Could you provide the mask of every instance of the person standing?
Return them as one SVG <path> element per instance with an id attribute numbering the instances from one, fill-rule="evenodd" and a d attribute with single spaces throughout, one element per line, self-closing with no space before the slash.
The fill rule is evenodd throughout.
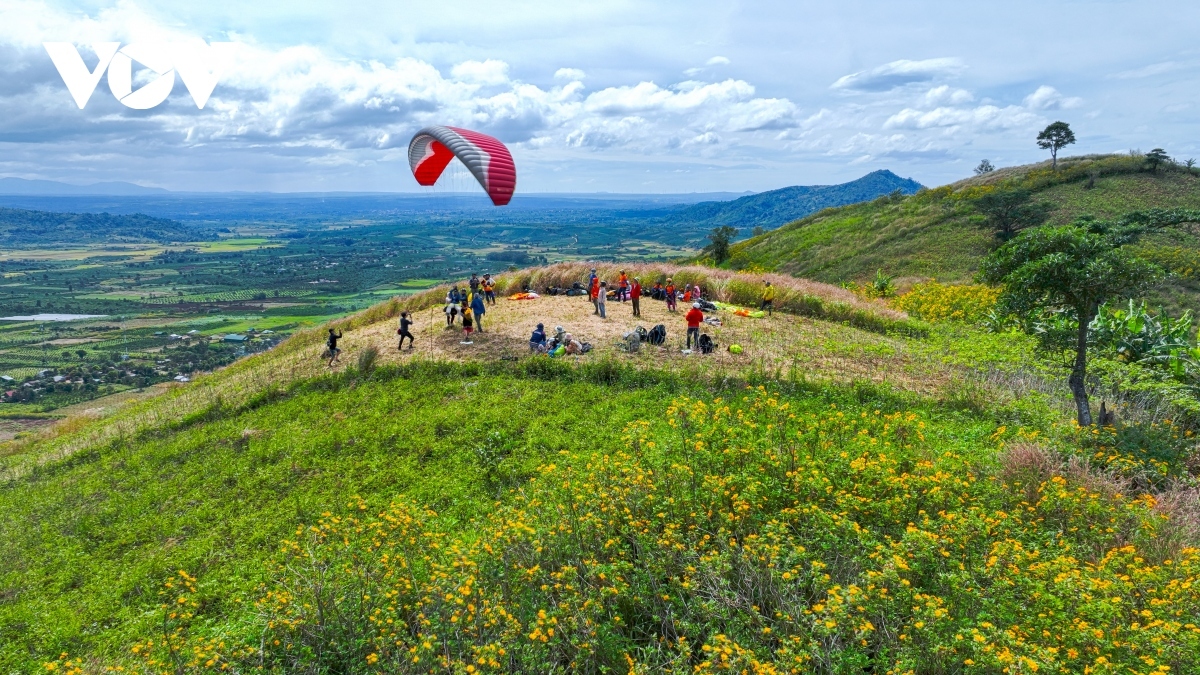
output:
<path id="1" fill-rule="evenodd" d="M 444 309 L 444 313 L 446 314 L 447 327 L 452 327 L 454 324 L 459 312 L 457 302 L 449 302 Z"/>
<path id="2" fill-rule="evenodd" d="M 629 279 L 624 269 L 619 271 L 617 299 L 622 302 L 626 301 L 628 299 L 629 285 Z"/>
<path id="3" fill-rule="evenodd" d="M 639 278 L 633 278 L 630 290 L 630 296 L 632 303 L 633 317 L 640 317 L 640 299 L 642 292 Z"/>
<path id="4" fill-rule="evenodd" d="M 452 304 L 457 305 L 461 302 L 461 296 L 458 287 L 454 286 L 449 293 L 447 297 L 447 302 Z"/>
<path id="5" fill-rule="evenodd" d="M 601 291 L 601 287 L 603 284 L 593 272 L 593 276 L 591 280 L 591 285 L 589 290 L 595 309 L 594 314 L 600 314 L 600 307 L 598 301 L 598 296 Z"/>
<path id="6" fill-rule="evenodd" d="M 673 312 L 677 311 L 676 305 L 677 301 L 677 295 L 676 297 L 677 290 L 673 283 L 672 279 L 668 277 L 665 291 L 666 295 L 666 302 L 668 311 Z"/>
<path id="7" fill-rule="evenodd" d="M 490 274 L 485 274 L 483 281 L 483 287 L 486 299 L 488 304 L 495 305 L 496 300 L 495 293 L 495 281 Z"/>
<path id="8" fill-rule="evenodd" d="M 469 280 L 469 284 L 470 290 L 472 294 L 476 293 L 479 289 L 480 281 L 477 275 L 474 272 Z"/>
<path id="9" fill-rule="evenodd" d="M 473 324 L 470 307 L 467 304 L 466 300 L 463 300 L 460 311 L 462 315 L 462 324 L 464 336 L 463 344 L 470 344 L 473 330 Z"/>
<path id="10" fill-rule="evenodd" d="M 607 287 L 606 282 L 600 281 L 597 294 L 597 313 L 602 319 L 606 319 L 606 305 Z"/>
<path id="11" fill-rule="evenodd" d="M 486 312 L 484 297 L 482 294 L 476 293 L 472 299 L 471 308 L 475 323 L 475 326 L 478 332 L 484 332 L 482 325 L 482 320 L 483 316 Z"/>
<path id="12" fill-rule="evenodd" d="M 769 316 L 773 316 L 773 302 L 775 295 L 775 290 L 770 281 L 768 280 L 764 280 L 764 288 L 761 297 L 760 311 L 764 310 L 767 311 Z"/>
<path id="13" fill-rule="evenodd" d="M 691 349 L 693 338 L 695 339 L 697 347 L 699 346 L 699 328 L 704 318 L 703 312 L 701 311 L 699 302 L 692 304 L 692 309 L 684 316 L 687 324 L 687 349 Z"/>
<path id="14" fill-rule="evenodd" d="M 410 342 L 410 351 L 415 347 L 415 339 L 410 330 L 414 322 L 409 317 L 408 312 L 402 312 L 400 316 L 398 333 L 400 337 L 398 349 L 403 350 L 404 339 L 407 337 Z"/>
<path id="15" fill-rule="evenodd" d="M 327 346 L 329 356 L 329 367 L 332 367 L 335 361 L 338 360 L 341 350 L 337 347 L 338 340 L 344 336 L 340 330 L 335 333 L 333 328 L 328 329 Z"/>

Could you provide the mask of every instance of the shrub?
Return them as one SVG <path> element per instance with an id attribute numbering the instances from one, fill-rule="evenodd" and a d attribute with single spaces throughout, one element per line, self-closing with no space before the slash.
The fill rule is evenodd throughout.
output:
<path id="1" fill-rule="evenodd" d="M 369 376 L 375 368 L 379 355 L 379 350 L 373 345 L 369 345 L 359 352 L 357 360 L 357 368 L 360 373 L 365 376 Z"/>
<path id="2" fill-rule="evenodd" d="M 927 321 L 959 321 L 980 324 L 995 306 L 1000 292 L 999 288 L 983 285 L 949 285 L 931 282 L 916 285 L 907 293 L 895 299 L 892 304 L 903 311 Z"/>

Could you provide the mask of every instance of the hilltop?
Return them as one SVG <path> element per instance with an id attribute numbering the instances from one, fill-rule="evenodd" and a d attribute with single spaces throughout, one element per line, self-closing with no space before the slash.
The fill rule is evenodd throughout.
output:
<path id="1" fill-rule="evenodd" d="M 1050 223 L 1067 223 L 1084 214 L 1106 219 L 1144 208 L 1200 207 L 1200 177 L 1175 166 L 1151 173 L 1140 158 L 1125 156 L 1091 156 L 1060 159 L 1057 173 L 1050 170 L 1049 163 L 1007 168 L 901 199 L 889 198 L 822 211 L 734 245 L 730 266 L 736 269 L 758 268 L 834 283 L 868 280 L 878 271 L 908 280 L 934 278 L 952 282 L 970 281 L 982 258 L 996 245 L 971 200 L 981 190 L 1018 186 L 1032 190 L 1035 200 L 1051 204 Z M 1151 238 L 1142 245 L 1144 254 L 1178 274 L 1156 299 L 1173 306 L 1200 309 L 1197 273 L 1200 268 L 1200 238 L 1176 232 Z"/>
<path id="2" fill-rule="evenodd" d="M 823 209 L 867 201 L 896 192 L 907 195 L 915 193 L 923 187 L 919 182 L 900 177 L 888 170 L 878 170 L 853 181 L 837 185 L 793 186 L 742 197 L 731 201 L 705 202 L 686 207 L 671 216 L 671 221 L 702 228 L 729 225 L 749 232 L 755 226 L 774 227 L 780 223 L 800 218 Z"/>
<path id="3" fill-rule="evenodd" d="M 1188 674 L 1200 635 L 1173 617 L 1200 611 L 1200 561 L 1186 509 L 1164 510 L 1154 504 L 1182 504 L 1187 494 L 1166 481 L 1187 476 L 1182 427 L 1162 424 L 1092 436 L 1071 426 L 1060 373 L 1036 357 L 1030 337 L 914 321 L 898 310 L 830 285 L 776 275 L 778 311 L 769 318 L 718 311 L 722 326 L 705 326 L 722 347 L 715 355 L 683 354 L 681 317 L 648 298 L 637 321 L 626 303 L 609 302 L 609 320 L 599 320 L 583 297 L 505 298 L 526 287 L 542 292 L 582 279 L 591 265 L 578 262 L 503 274 L 500 299 L 469 346 L 438 312 L 446 286 L 388 301 L 339 322 L 346 354 L 332 369 L 321 360 L 323 329 L 299 332 L 276 348 L 146 399 L 68 419 L 49 430 L 0 446 L 0 672 L 122 668 L 138 672 L 442 672 L 663 672 L 960 671 L 970 661 L 998 670 L 1018 657 L 1047 670 L 1079 671 L 1099 657 L 1126 667 L 1148 659 Z M 670 275 L 727 302 L 746 305 L 757 296 L 761 274 L 646 264 L 623 268 L 649 282 Z M 596 347 L 589 355 L 561 360 L 529 355 L 525 342 L 534 322 L 563 326 Z M 668 345 L 627 355 L 615 341 L 636 324 L 668 326 Z M 398 312 L 416 313 L 417 350 L 395 351 Z M 1131 401 L 1121 414 L 1131 422 L 1153 419 L 1153 413 Z M 598 265 L 603 278 L 615 277 L 617 266 Z"/>

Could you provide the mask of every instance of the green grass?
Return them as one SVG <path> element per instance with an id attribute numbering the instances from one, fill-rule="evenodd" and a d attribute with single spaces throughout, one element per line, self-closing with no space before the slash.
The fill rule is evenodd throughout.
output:
<path id="1" fill-rule="evenodd" d="M 933 278 L 950 283 L 971 280 L 981 260 L 996 244 L 964 196 L 981 185 L 1004 180 L 1034 188 L 1036 199 L 1053 205 L 1051 223 L 1067 223 L 1084 214 L 1110 219 L 1132 211 L 1150 208 L 1200 208 L 1200 176 L 1165 169 L 1156 174 L 1143 171 L 1134 158 L 1115 156 L 1063 160 L 1059 175 L 1042 166 L 1005 168 L 992 177 L 973 179 L 902 199 L 880 198 L 870 202 L 834 209 L 829 209 L 734 245 L 730 265 L 735 268 L 775 270 L 826 282 L 869 281 L 878 270 L 903 278 Z M 1193 279 L 1172 281 L 1153 298 L 1169 307 L 1199 309 L 1200 288 Z M 1151 241 L 1159 246 L 1174 245 L 1194 255 L 1200 251 L 1200 238 L 1174 232 Z M 1086 187 L 1090 171 L 1100 175 L 1091 188 Z"/>

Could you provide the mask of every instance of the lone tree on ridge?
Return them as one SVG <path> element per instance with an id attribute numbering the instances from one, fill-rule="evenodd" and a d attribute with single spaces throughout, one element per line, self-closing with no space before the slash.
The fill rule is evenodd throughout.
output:
<path id="1" fill-rule="evenodd" d="M 737 229 L 728 225 L 723 225 L 712 230 L 709 236 L 711 243 L 706 249 L 711 255 L 715 263 L 719 265 L 729 259 L 730 255 L 729 250 L 733 239 L 738 233 Z"/>
<path id="2" fill-rule="evenodd" d="M 1058 150 L 1068 145 L 1074 144 L 1076 140 L 1073 132 L 1067 123 L 1060 121 L 1056 121 L 1045 128 L 1037 137 L 1037 143 L 1039 148 L 1050 150 L 1052 155 L 1052 166 L 1056 171 L 1057 165 L 1057 154 Z"/>

